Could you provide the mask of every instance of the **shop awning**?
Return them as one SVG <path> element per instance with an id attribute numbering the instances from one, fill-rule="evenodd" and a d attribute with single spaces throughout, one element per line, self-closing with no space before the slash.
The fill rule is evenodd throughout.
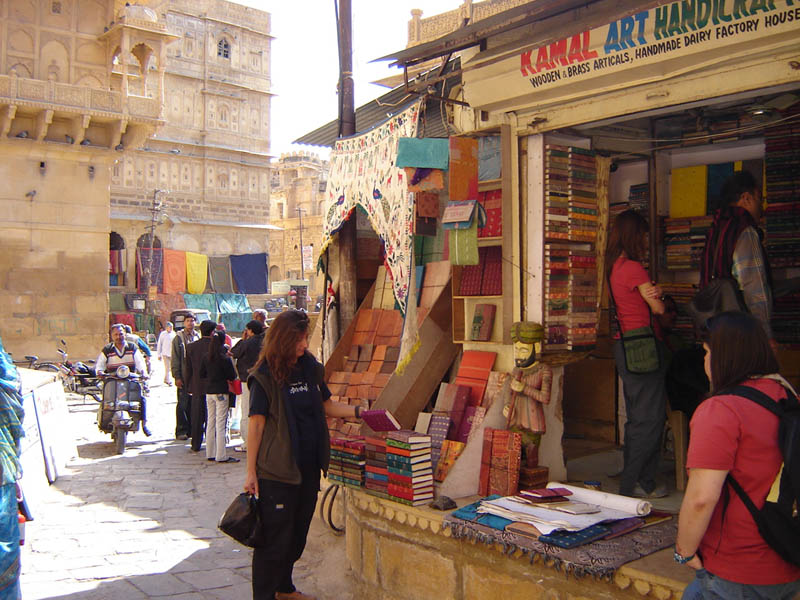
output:
<path id="1" fill-rule="evenodd" d="M 356 109 L 356 132 L 365 132 L 406 107 L 418 94 L 409 91 L 402 85 Z M 423 137 L 448 137 L 450 133 L 445 125 L 447 117 L 443 100 L 437 98 L 428 98 L 425 103 L 418 130 Z M 338 120 L 333 120 L 293 141 L 292 143 L 332 147 L 338 138 Z M 439 97 L 448 97 L 450 91 L 459 80 L 449 80 L 444 82 L 440 81 L 433 85 L 433 95 Z M 427 77 L 439 76 L 440 68 L 421 75 L 409 84 L 416 86 L 423 83 Z M 446 66 L 442 75 L 456 71 L 460 68 L 460 59 L 453 59 Z"/>

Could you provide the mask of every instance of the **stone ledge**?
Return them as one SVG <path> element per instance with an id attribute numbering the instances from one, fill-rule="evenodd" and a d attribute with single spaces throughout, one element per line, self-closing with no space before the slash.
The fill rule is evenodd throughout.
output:
<path id="1" fill-rule="evenodd" d="M 467 582 L 475 580 L 476 573 L 494 573 L 492 584 L 498 589 L 527 590 L 522 597 L 555 600 L 584 598 L 680 600 L 685 587 L 693 577 L 692 571 L 672 562 L 672 550 L 666 549 L 625 565 L 617 570 L 610 581 L 585 577 L 579 579 L 562 573 L 553 560 L 544 560 L 538 555 L 526 555 L 520 551 L 509 554 L 500 544 L 486 545 L 473 541 L 453 539 L 449 528 L 442 526 L 445 513 L 425 507 L 414 507 L 376 497 L 352 488 L 347 488 L 346 500 L 348 513 L 347 531 L 348 541 L 348 557 L 364 591 L 384 597 L 403 597 L 404 590 L 391 589 L 392 577 L 383 576 L 384 562 L 377 556 L 382 539 L 391 545 L 402 539 L 427 553 L 434 549 L 444 558 L 451 558 L 458 571 L 457 581 L 461 584 L 452 597 L 465 600 L 479 597 Z M 517 594 L 504 594 L 506 600 L 513 600 Z"/>

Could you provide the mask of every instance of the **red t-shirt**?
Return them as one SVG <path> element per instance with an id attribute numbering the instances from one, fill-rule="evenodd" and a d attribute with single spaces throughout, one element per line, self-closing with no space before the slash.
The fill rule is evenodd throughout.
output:
<path id="1" fill-rule="evenodd" d="M 638 289 L 639 285 L 650 282 L 650 278 L 647 272 L 639 262 L 620 256 L 615 262 L 611 272 L 610 279 L 611 289 L 617 312 L 617 317 L 621 325 L 623 332 L 650 325 L 650 310 Z"/>
<path id="2" fill-rule="evenodd" d="M 782 457 L 777 444 L 778 418 L 772 413 L 748 399 L 732 395 L 724 395 L 707 399 L 697 408 L 691 421 L 691 432 L 686 469 L 699 468 L 729 471 L 758 507 L 762 506 L 782 463 Z M 713 574 L 733 582 L 757 585 L 771 585 L 800 580 L 800 569 L 786 562 L 768 546 L 759 533 L 752 516 L 732 488 L 725 484 L 729 491 L 729 502 L 722 522 L 723 503 L 722 496 L 715 508 L 699 549 L 705 568 Z M 746 383 L 776 400 L 786 396 L 786 392 L 780 384 L 771 379 L 756 379 Z"/>

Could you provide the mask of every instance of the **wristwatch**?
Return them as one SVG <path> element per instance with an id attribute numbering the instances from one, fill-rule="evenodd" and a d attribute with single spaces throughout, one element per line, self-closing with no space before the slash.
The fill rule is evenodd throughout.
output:
<path id="1" fill-rule="evenodd" d="M 674 551 L 674 559 L 677 564 L 683 565 L 687 563 L 693 559 L 697 555 L 694 553 L 687 557 L 682 555 L 678 552 L 676 547 Z"/>

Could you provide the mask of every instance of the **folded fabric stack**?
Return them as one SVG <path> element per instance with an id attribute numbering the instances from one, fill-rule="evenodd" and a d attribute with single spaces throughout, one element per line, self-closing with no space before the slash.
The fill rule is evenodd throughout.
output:
<path id="1" fill-rule="evenodd" d="M 331 448 L 328 478 L 339 483 L 353 487 L 363 487 L 365 475 L 365 444 L 363 439 L 332 438 L 330 442 Z"/>
<path id="2" fill-rule="evenodd" d="M 650 194 L 648 182 L 632 185 L 631 184 L 629 191 L 629 199 L 628 208 L 636 211 L 647 218 L 649 214 L 649 200 Z"/>

